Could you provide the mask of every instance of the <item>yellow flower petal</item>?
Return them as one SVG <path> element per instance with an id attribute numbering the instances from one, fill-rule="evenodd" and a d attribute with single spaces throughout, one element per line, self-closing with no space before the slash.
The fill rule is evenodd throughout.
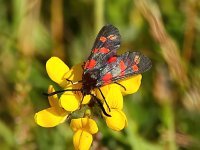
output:
<path id="1" fill-rule="evenodd" d="M 123 95 L 131 94 L 137 92 L 137 91 L 139 88 L 141 83 L 142 75 L 140 74 L 138 75 L 132 76 L 123 80 L 117 82 L 122 85 L 122 86 L 116 84 L 114 83 L 103 86 L 100 88 L 104 96 L 105 97 L 106 97 L 109 91 L 112 87 L 117 85 L 119 88 L 120 86 L 120 89 Z M 99 90 L 97 88 L 93 91 L 95 91 L 97 97 L 102 100 L 103 98 Z M 126 89 L 126 91 L 123 87 L 122 88 L 123 85 Z"/>
<path id="2" fill-rule="evenodd" d="M 96 95 L 99 99 L 103 100 L 103 98 L 101 92 L 103 93 L 104 97 L 108 97 L 107 96 L 109 93 L 110 89 L 112 89 L 114 87 L 120 88 L 118 87 L 120 86 L 114 83 L 113 83 L 111 84 L 110 84 L 100 87 L 101 93 L 96 87 L 94 90 Z"/>
<path id="3" fill-rule="evenodd" d="M 66 86 L 67 83 L 66 80 L 62 80 L 65 78 L 63 78 L 64 76 L 69 70 L 68 66 L 60 59 L 57 57 L 52 57 L 47 61 L 46 65 L 46 69 L 48 74 L 51 79 L 52 80 L 57 83 L 61 86 L 63 87 Z"/>
<path id="4" fill-rule="evenodd" d="M 83 96 L 81 92 L 77 92 L 76 95 L 79 96 L 80 102 L 81 102 L 82 100 L 82 104 L 86 104 L 89 103 L 90 99 L 91 99 L 91 95 L 85 95 L 83 99 L 83 102 L 82 99 Z"/>
<path id="5" fill-rule="evenodd" d="M 121 130 L 126 126 L 127 126 L 127 120 L 126 116 L 123 111 L 119 110 L 111 109 L 111 112 L 109 114 L 112 116 L 110 117 L 104 116 L 104 118 L 108 127 L 116 131 L 120 131 Z"/>
<path id="6" fill-rule="evenodd" d="M 101 93 L 98 88 L 95 88 L 94 90 L 96 95 L 99 99 L 103 100 L 103 98 L 101 92 L 103 93 L 104 97 L 106 97 L 109 91 L 111 86 L 112 86 L 112 84 L 108 84 L 110 85 L 107 85 L 100 87 Z"/>
<path id="7" fill-rule="evenodd" d="M 83 69 L 82 68 L 83 63 L 79 63 L 81 64 L 74 65 L 70 70 L 70 71 L 65 74 L 64 78 L 74 81 L 80 81 L 82 78 Z"/>
<path id="8" fill-rule="evenodd" d="M 105 97 L 106 101 L 108 104 L 111 110 L 112 109 L 122 109 L 123 107 L 123 97 L 119 87 L 116 86 L 118 85 L 113 85 L 111 89 L 109 91 L 107 95 L 107 97 Z M 107 110 L 107 106 L 105 102 L 103 105 L 106 110 Z"/>
<path id="9" fill-rule="evenodd" d="M 52 108 L 48 108 L 44 110 L 40 111 L 37 114 L 36 112 L 34 119 L 35 117 L 35 122 L 39 125 L 43 127 L 53 127 L 61 123 L 65 120 L 68 115 L 69 114 L 65 111 L 61 111 L 63 112 L 57 111 L 58 110 L 54 107 L 50 107 Z"/>
<path id="10" fill-rule="evenodd" d="M 75 133 L 76 131 L 81 129 L 82 130 L 83 129 L 82 122 L 81 118 L 77 118 L 79 119 L 72 119 L 70 123 L 70 126 Z"/>
<path id="11" fill-rule="evenodd" d="M 91 134 L 83 130 L 79 130 L 77 131 L 76 131 L 73 137 L 73 143 L 76 150 L 89 150 L 90 147 L 92 143 L 93 138 Z"/>
<path id="12" fill-rule="evenodd" d="M 80 104 L 80 98 L 76 93 L 75 95 L 72 91 L 68 91 L 64 93 L 63 93 L 60 98 L 60 105 L 67 111 L 74 111 L 78 109 Z"/>
<path id="13" fill-rule="evenodd" d="M 70 125 L 73 130 L 74 132 L 75 130 L 74 138 L 73 136 L 73 141 L 75 149 L 80 150 L 88 150 L 90 148 L 93 138 L 92 139 L 92 134 L 96 133 L 98 130 L 97 124 L 96 123 L 93 119 L 85 118 L 81 118 L 77 119 L 72 119 Z"/>
<path id="14" fill-rule="evenodd" d="M 90 99 L 91 99 L 91 95 L 85 95 L 83 100 L 82 104 L 86 104 L 89 103 Z"/>
<path id="15" fill-rule="evenodd" d="M 52 96 L 48 96 L 48 101 L 49 99 L 50 106 L 55 107 L 59 107 L 59 102 L 57 94 L 56 94 Z M 48 89 L 48 93 L 51 93 L 55 91 L 52 85 L 49 85 Z"/>
<path id="16" fill-rule="evenodd" d="M 136 92 L 137 92 L 137 91 L 139 88 L 141 83 L 142 75 L 140 74 L 138 75 L 132 76 L 128 78 L 118 82 L 119 83 L 125 87 L 126 89 L 126 90 L 122 87 L 120 86 L 121 91 L 123 95 L 132 94 Z"/>
<path id="17" fill-rule="evenodd" d="M 79 63 L 81 64 L 78 64 L 74 66 L 70 69 L 71 70 L 67 72 L 64 76 L 64 78 L 72 81 L 73 82 L 81 81 L 82 79 L 82 75 L 83 71 L 82 67 L 83 63 Z M 80 89 L 82 87 L 82 83 L 81 82 L 77 84 L 74 84 L 67 87 L 69 88 L 76 89 Z"/>
<path id="18" fill-rule="evenodd" d="M 84 128 L 91 134 L 94 134 L 98 132 L 98 128 L 96 123 L 93 119 L 89 119 L 87 124 L 86 124 Z"/>
<path id="19" fill-rule="evenodd" d="M 90 133 L 90 134 L 94 134 L 98 132 L 98 128 L 96 123 L 93 119 L 85 118 L 80 118 L 78 119 L 72 119 L 71 121 L 70 126 L 74 132 L 75 131 L 76 131 L 80 129 L 84 130 Z"/>

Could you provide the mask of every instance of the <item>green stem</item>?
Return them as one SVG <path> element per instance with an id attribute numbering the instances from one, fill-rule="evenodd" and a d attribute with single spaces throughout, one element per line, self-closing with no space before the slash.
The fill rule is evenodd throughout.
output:
<path id="1" fill-rule="evenodd" d="M 94 3 L 94 11 L 95 17 L 94 15 L 95 25 L 95 33 L 98 33 L 99 29 L 104 25 L 104 2 L 106 1 L 102 0 L 95 0 Z"/>
<path id="2" fill-rule="evenodd" d="M 163 107 L 163 119 L 165 126 L 166 124 L 167 132 L 167 140 L 165 141 L 169 142 L 167 144 L 169 148 L 169 150 L 177 150 L 176 139 L 176 134 L 174 120 L 174 115 L 173 108 L 170 102 L 168 102 L 164 104 Z"/>

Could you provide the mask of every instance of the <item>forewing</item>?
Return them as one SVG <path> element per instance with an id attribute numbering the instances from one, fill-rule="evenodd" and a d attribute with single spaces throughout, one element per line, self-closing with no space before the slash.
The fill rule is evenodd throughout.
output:
<path id="1" fill-rule="evenodd" d="M 94 69 L 98 69 L 105 65 L 108 59 L 109 58 L 115 55 L 117 50 L 120 46 L 120 35 L 118 29 L 112 25 L 107 25 L 103 27 L 98 34 L 95 41 L 90 55 L 85 63 L 84 68 L 84 73 L 91 71 Z"/>
<path id="2" fill-rule="evenodd" d="M 140 74 L 150 69 L 152 65 L 150 59 L 139 52 L 127 52 L 123 54 L 118 56 L 114 56 L 108 59 L 107 64 L 105 67 L 100 69 L 99 74 L 99 78 L 98 78 L 96 86 L 98 87 L 120 80 L 133 75 Z"/>

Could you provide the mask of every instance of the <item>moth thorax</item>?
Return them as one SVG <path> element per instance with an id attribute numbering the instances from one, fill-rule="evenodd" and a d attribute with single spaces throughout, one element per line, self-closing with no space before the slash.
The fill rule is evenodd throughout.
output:
<path id="1" fill-rule="evenodd" d="M 81 84 L 83 84 L 82 91 L 83 95 L 87 95 L 91 93 L 89 92 L 96 87 L 97 77 L 96 75 L 98 74 L 95 72 L 88 72 L 84 74 L 83 73 L 82 79 L 83 83 Z"/>

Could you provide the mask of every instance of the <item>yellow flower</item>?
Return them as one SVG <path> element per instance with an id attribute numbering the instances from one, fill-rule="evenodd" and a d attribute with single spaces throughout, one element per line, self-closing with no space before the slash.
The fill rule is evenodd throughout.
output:
<path id="1" fill-rule="evenodd" d="M 76 84 L 72 84 L 72 83 L 66 80 L 67 79 L 76 82 L 76 81 L 80 81 L 82 77 L 82 68 L 81 64 L 76 65 L 69 70 L 68 66 L 61 60 L 57 57 L 52 57 L 47 61 L 46 65 L 46 69 L 48 74 L 51 79 L 52 80 L 58 84 L 63 88 L 66 90 L 69 89 L 79 89 L 81 88 L 81 84 L 80 83 Z M 82 94 L 80 91 L 76 92 L 68 91 L 62 94 L 59 100 L 60 105 L 66 110 L 71 112 L 76 110 L 79 108 L 81 100 L 82 100 Z M 88 96 L 85 96 L 82 102 L 82 104 L 87 104 L 91 98 L 90 95 L 86 95 Z"/>
<path id="2" fill-rule="evenodd" d="M 138 91 L 139 88 L 141 83 L 142 76 L 141 74 L 137 74 L 139 75 L 132 76 L 122 80 L 116 82 L 120 84 L 119 85 L 114 83 L 103 86 L 100 88 L 102 92 L 104 95 L 104 97 L 106 97 L 109 91 L 113 86 L 114 85 L 115 85 L 119 88 L 120 88 L 121 93 L 125 96 L 125 95 L 132 94 Z M 97 95 L 100 99 L 104 99 L 103 98 L 101 94 L 98 89 L 95 89 L 95 91 Z"/>
<path id="3" fill-rule="evenodd" d="M 88 150 L 90 148 L 93 139 L 92 134 L 94 134 L 98 132 L 98 128 L 96 122 L 92 119 L 87 118 L 89 117 L 84 117 L 86 118 L 72 119 L 70 125 L 73 131 L 75 132 L 73 138 L 73 143 L 76 150 Z"/>
<path id="4" fill-rule="evenodd" d="M 80 108 L 80 104 L 89 104 L 91 97 L 96 97 L 96 100 L 100 100 L 102 104 L 101 108 L 103 107 L 107 114 L 109 114 L 111 117 L 106 116 L 105 113 L 102 113 L 108 127 L 114 130 L 118 131 L 123 129 L 127 124 L 127 120 L 126 116 L 122 110 L 123 108 L 123 95 L 131 94 L 135 92 L 139 89 L 141 82 L 142 76 L 140 75 L 133 76 L 117 82 L 100 87 L 100 91 L 98 88 L 92 89 L 91 94 L 83 96 L 81 92 L 82 88 L 82 82 L 77 82 L 82 80 L 82 76 L 83 72 L 82 65 L 84 64 L 79 64 L 74 66 L 70 69 L 64 62 L 57 57 L 51 57 L 46 64 L 46 69 L 49 76 L 52 80 L 62 87 L 65 92 L 58 98 L 57 93 L 52 96 L 48 96 L 49 102 L 51 107 L 41 111 L 35 114 L 35 120 L 37 124 L 43 127 L 53 127 L 63 122 L 71 112 L 75 111 Z M 76 119 L 72 119 L 70 125 L 74 132 L 73 142 L 75 149 L 80 150 L 86 150 L 90 148 L 93 139 L 92 134 L 97 133 L 98 129 L 96 122 L 88 117 L 88 115 L 83 118 Z M 48 93 L 52 93 L 55 92 L 53 86 L 49 86 Z M 106 104 L 107 101 L 108 107 Z"/>
<path id="5" fill-rule="evenodd" d="M 137 92 L 139 88 L 141 83 L 142 76 L 141 74 L 137 74 L 139 75 L 132 76 L 118 82 L 119 84 L 123 85 L 126 89 L 126 90 L 122 87 L 120 85 L 120 91 L 121 91 L 123 95 L 132 94 Z"/>
<path id="6" fill-rule="evenodd" d="M 109 106 L 110 110 L 110 112 L 109 111 L 106 104 L 104 103 L 103 107 L 104 107 L 107 113 L 108 111 L 111 116 L 112 117 L 110 117 L 103 115 L 104 118 L 108 127 L 116 131 L 120 131 L 121 130 L 128 125 L 127 118 L 123 111 L 122 112 L 123 104 L 123 99 L 122 95 L 132 94 L 136 92 L 139 88 L 141 83 L 142 76 L 140 73 L 139 75 L 133 76 L 130 77 L 125 79 L 118 82 L 120 84 L 110 84 L 102 87 L 101 90 L 104 94 L 106 100 Z M 102 99 L 101 93 L 97 91 L 97 95 Z"/>
<path id="7" fill-rule="evenodd" d="M 34 119 L 35 117 L 35 122 L 39 125 L 43 127 L 53 127 L 63 122 L 64 122 L 68 115 L 68 112 L 59 106 L 59 101 L 56 93 L 55 95 L 51 96 L 48 97 L 49 102 L 51 107 L 38 112 L 37 114 L 36 112 Z M 48 93 L 51 93 L 55 91 L 52 85 L 50 85 L 48 89 Z"/>
<path id="8" fill-rule="evenodd" d="M 83 88 L 81 82 L 77 84 L 70 84 L 72 83 L 66 80 L 69 80 L 73 82 L 82 81 L 81 80 L 83 71 L 82 66 L 84 64 L 80 64 L 73 66 L 69 71 L 69 67 L 61 60 L 57 57 L 52 57 L 47 61 L 46 65 L 46 69 L 49 76 L 53 81 L 57 83 L 63 88 L 66 90 L 75 89 L 79 89 Z M 113 86 L 114 85 L 118 87 L 123 95 L 135 93 L 139 88 L 141 83 L 142 76 L 141 74 L 134 76 L 133 76 L 117 82 L 122 85 L 121 86 L 116 84 L 115 83 L 106 85 L 100 88 L 105 98 L 106 96 L 106 101 L 108 101 L 108 99 L 107 95 L 110 90 Z M 72 91 L 65 91 L 61 96 L 59 100 L 60 105 L 67 111 L 73 111 L 77 110 L 80 106 L 80 102 L 82 101 L 82 104 L 88 104 L 91 98 L 91 95 L 85 95 L 83 101 L 82 100 L 82 94 L 80 91 L 76 92 Z M 97 88 L 92 91 L 91 92 L 104 102 L 101 92 L 100 92 Z M 109 98 L 113 99 L 112 97 Z"/>
<path id="9" fill-rule="evenodd" d="M 127 120 L 126 116 L 122 110 L 123 106 L 123 98 L 122 93 L 121 93 L 119 88 L 118 85 L 110 85 L 112 86 L 109 91 L 106 97 L 107 102 L 110 108 L 110 112 L 108 113 L 112 116 L 110 117 L 103 115 L 104 118 L 108 127 L 116 131 L 120 131 L 121 130 L 126 126 L 127 126 Z M 108 110 L 106 105 L 104 102 L 104 105 L 103 105 L 107 112 L 108 112 Z"/>

